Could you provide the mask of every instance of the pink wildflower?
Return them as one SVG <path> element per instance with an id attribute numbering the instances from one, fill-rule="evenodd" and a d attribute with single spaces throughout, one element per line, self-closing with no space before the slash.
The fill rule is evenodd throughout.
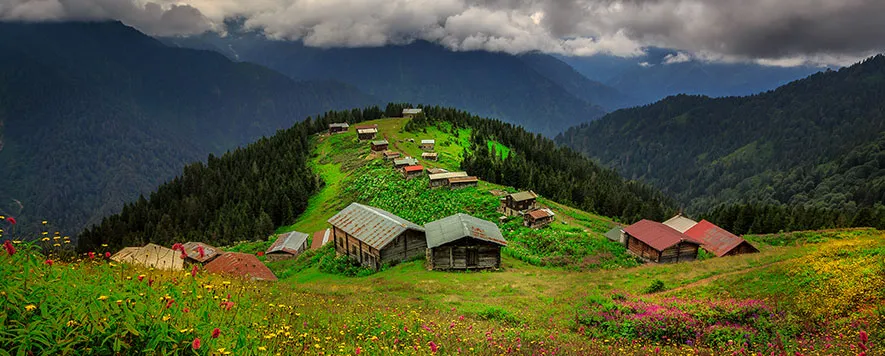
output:
<path id="1" fill-rule="evenodd" d="M 430 341 L 429 344 L 428 344 L 431 350 L 431 352 L 436 353 L 438 349 L 438 345 L 437 345 L 432 341 Z"/>
<path id="2" fill-rule="evenodd" d="M 200 348 L 201 344 L 201 342 L 199 338 L 195 338 L 192 343 L 192 345 L 191 345 L 193 350 L 197 350 Z"/>
<path id="3" fill-rule="evenodd" d="M 8 254 L 9 255 L 11 256 L 15 254 L 16 250 L 10 240 L 6 240 L 5 242 L 4 240 L 4 248 Z"/>
<path id="4" fill-rule="evenodd" d="M 218 328 L 214 328 L 212 332 L 211 337 L 214 339 L 219 337 L 220 333 L 220 329 Z"/>
<path id="5" fill-rule="evenodd" d="M 95 258 L 95 253 L 90 251 L 87 255 L 88 255 L 88 258 L 93 259 Z"/>
<path id="6" fill-rule="evenodd" d="M 192 269 L 191 272 L 192 277 L 195 277 L 197 273 L 198 269 L 197 265 L 195 264 Z"/>

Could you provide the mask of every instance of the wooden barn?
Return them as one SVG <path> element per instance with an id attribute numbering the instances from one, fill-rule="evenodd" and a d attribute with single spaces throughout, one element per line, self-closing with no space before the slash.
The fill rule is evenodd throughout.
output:
<path id="1" fill-rule="evenodd" d="M 478 184 L 478 178 L 474 176 L 470 176 L 466 177 L 454 177 L 448 179 L 448 185 L 451 189 L 455 190 L 460 189 L 471 187 L 476 187 Z"/>
<path id="2" fill-rule="evenodd" d="M 457 214 L 429 223 L 425 225 L 427 240 L 427 268 L 434 270 L 465 270 L 498 269 L 501 265 L 501 248 L 506 246 L 507 242 L 496 224 L 464 214 Z"/>
<path id="3" fill-rule="evenodd" d="M 380 152 L 385 151 L 389 148 L 388 147 L 389 144 L 387 140 L 377 140 L 371 142 L 371 150 L 375 152 Z"/>
<path id="4" fill-rule="evenodd" d="M 421 142 L 419 146 L 419 148 L 425 151 L 433 151 L 435 147 L 435 140 L 431 139 L 427 139 L 425 140 L 421 140 Z"/>
<path id="5" fill-rule="evenodd" d="M 393 161 L 393 165 L 394 169 L 400 170 L 408 166 L 411 166 L 418 165 L 418 160 L 415 159 L 411 157 L 404 157 L 406 158 L 396 159 Z"/>
<path id="6" fill-rule="evenodd" d="M 438 153 L 432 152 L 426 152 L 422 153 L 422 159 L 429 161 L 437 161 L 438 159 Z"/>
<path id="7" fill-rule="evenodd" d="M 217 248 L 207 244 L 199 242 L 187 242 L 182 245 L 185 251 L 184 251 L 187 256 L 185 262 L 192 264 L 206 264 L 224 252 Z"/>
<path id="8" fill-rule="evenodd" d="M 537 209 L 529 212 L 523 215 L 524 219 L 524 226 L 532 228 L 540 228 L 548 225 L 555 220 L 555 213 L 549 209 L 546 208 L 542 209 Z"/>
<path id="9" fill-rule="evenodd" d="M 365 126 L 356 126 L 359 141 L 373 140 L 377 136 L 378 130 L 377 125 L 367 125 Z"/>
<path id="10" fill-rule="evenodd" d="M 383 153 L 383 157 L 385 161 L 392 161 L 399 158 L 402 155 L 398 152 L 392 151 L 386 151 Z"/>
<path id="11" fill-rule="evenodd" d="M 448 186 L 450 178 L 464 177 L 468 177 L 468 174 L 465 172 L 447 172 L 445 173 L 438 173 L 429 175 L 429 183 L 431 188 L 435 188 L 439 187 Z"/>
<path id="12" fill-rule="evenodd" d="M 742 238 L 706 220 L 702 220 L 684 233 L 686 235 L 700 242 L 702 248 L 718 257 L 730 256 L 734 255 L 759 252 L 758 249 Z"/>
<path id="13" fill-rule="evenodd" d="M 384 264 L 394 264 L 410 258 L 424 254 L 427 247 L 424 228 L 381 209 L 356 203 L 353 203 L 328 220 L 332 227 L 333 238 L 337 254 L 348 256 L 362 265 L 377 270 Z"/>
<path id="14" fill-rule="evenodd" d="M 414 165 L 410 166 L 403 167 L 403 175 L 406 180 L 411 180 L 409 179 L 417 178 L 423 176 L 424 172 L 424 167 L 420 165 Z"/>
<path id="15" fill-rule="evenodd" d="M 498 211 L 507 216 L 517 216 L 538 208 L 536 201 L 538 197 L 538 195 L 532 191 L 525 191 L 521 192 L 510 194 L 501 199 L 501 205 Z"/>
<path id="16" fill-rule="evenodd" d="M 697 224 L 697 222 L 679 213 L 675 216 L 663 222 L 663 224 L 670 227 L 679 232 L 684 233 L 691 228 Z"/>
<path id="17" fill-rule="evenodd" d="M 647 261 L 659 263 L 671 263 L 696 260 L 700 243 L 686 235 L 664 224 L 648 220 L 642 220 L 634 224 L 624 228 L 626 242 L 625 246 L 629 252 Z"/>
<path id="18" fill-rule="evenodd" d="M 328 125 L 329 131 L 329 135 L 334 134 L 347 132 L 349 129 L 349 124 L 345 123 L 333 123 Z"/>
<path id="19" fill-rule="evenodd" d="M 292 259 L 296 257 L 301 253 L 308 250 L 312 241 L 306 233 L 294 231 L 292 232 L 284 233 L 278 235 L 274 243 L 266 250 L 265 254 L 267 261 L 277 261 L 281 260 Z"/>
<path id="20" fill-rule="evenodd" d="M 270 269 L 253 254 L 230 252 L 222 254 L 211 262 L 205 265 L 205 270 L 210 273 L 221 274 L 250 280 L 265 281 L 277 281 L 277 278 Z"/>
<path id="21" fill-rule="evenodd" d="M 418 108 L 407 108 L 403 110 L 402 115 L 405 118 L 413 118 L 422 113 L 422 109 Z"/>

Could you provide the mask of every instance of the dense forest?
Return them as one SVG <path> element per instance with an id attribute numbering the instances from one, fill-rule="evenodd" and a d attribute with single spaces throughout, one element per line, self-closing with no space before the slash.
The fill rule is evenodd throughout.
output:
<path id="1" fill-rule="evenodd" d="M 880 55 L 850 67 L 819 73 L 769 92 L 752 96 L 712 99 L 707 97 L 678 95 L 647 106 L 615 112 L 598 121 L 571 129 L 557 137 L 557 142 L 580 151 L 629 177 L 650 183 L 684 203 L 688 213 L 707 213 L 728 219 L 732 215 L 758 215 L 762 212 L 781 211 L 773 216 L 781 228 L 852 226 L 856 224 L 870 224 L 885 228 L 881 206 L 885 200 L 885 57 Z M 811 225 L 801 222 L 810 212 L 828 216 Z"/>
<path id="2" fill-rule="evenodd" d="M 218 157 L 210 156 L 207 163 L 195 163 L 186 167 L 180 176 L 161 186 L 147 198 L 141 198 L 125 206 L 120 213 L 109 217 L 80 235 L 78 248 L 88 250 L 105 243 L 115 248 L 152 242 L 168 245 L 179 241 L 201 241 L 222 245 L 244 240 L 264 239 L 278 226 L 291 224 L 304 211 L 309 197 L 324 183 L 309 168 L 311 135 L 325 131 L 329 123 L 342 121 L 352 123 L 400 115 L 406 104 L 389 104 L 384 110 L 374 107 L 361 110 L 334 111 L 297 124 L 270 137 Z M 406 128 L 410 130 L 419 130 L 432 122 L 449 121 L 453 129 L 472 128 L 471 144 L 462 167 L 485 180 L 535 191 L 549 198 L 577 207 L 630 221 L 642 218 L 664 218 L 675 211 L 675 203 L 654 189 L 636 182 L 626 182 L 613 171 L 602 168 L 570 149 L 556 147 L 552 140 L 500 121 L 481 118 L 453 108 L 424 107 L 425 115 L 411 121 Z M 505 159 L 487 149 L 487 140 L 494 140 L 508 146 L 512 153 Z"/>
<path id="3" fill-rule="evenodd" d="M 4 23 L 0 24 L 0 208 L 0 215 L 16 216 L 21 233 L 35 232 L 41 220 L 49 220 L 55 228 L 69 234 L 74 234 L 105 216 L 118 211 L 122 206 L 174 176 L 187 164 L 256 140 L 303 119 L 329 110 L 374 104 L 374 99 L 349 86 L 328 82 L 297 82 L 277 72 L 252 64 L 234 62 L 215 52 L 167 47 L 156 40 L 118 22 L 80 23 Z"/>

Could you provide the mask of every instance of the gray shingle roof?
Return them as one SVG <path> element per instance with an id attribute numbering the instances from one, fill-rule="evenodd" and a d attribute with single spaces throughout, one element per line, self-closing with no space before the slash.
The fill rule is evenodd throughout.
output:
<path id="1" fill-rule="evenodd" d="M 515 201 L 522 201 L 526 200 L 535 199 L 539 196 L 532 191 L 522 191 L 524 192 L 520 192 L 512 194 L 511 193 L 511 198 Z"/>
<path id="2" fill-rule="evenodd" d="M 305 233 L 294 231 L 288 233 L 280 234 L 277 239 L 268 249 L 266 253 L 282 252 L 291 254 L 295 254 L 299 253 L 298 249 L 306 242 L 309 236 Z"/>
<path id="3" fill-rule="evenodd" d="M 480 219 L 464 214 L 456 214 L 427 224 L 425 225 L 428 248 L 434 248 L 460 239 L 465 237 L 469 237 L 505 246 L 507 243 L 497 225 L 491 222 Z"/>
<path id="4" fill-rule="evenodd" d="M 330 224 L 342 230 L 352 236 L 379 250 L 388 244 L 408 229 L 424 232 L 424 228 L 381 209 L 357 203 L 353 203 L 328 220 Z"/>

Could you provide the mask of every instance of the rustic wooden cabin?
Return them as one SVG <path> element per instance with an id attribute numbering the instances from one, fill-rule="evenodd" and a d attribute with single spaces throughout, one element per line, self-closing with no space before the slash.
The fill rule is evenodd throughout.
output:
<path id="1" fill-rule="evenodd" d="M 393 161 L 393 165 L 394 169 L 400 170 L 408 166 L 413 166 L 418 164 L 418 160 L 415 159 L 411 157 L 404 157 L 406 158 L 396 159 Z"/>
<path id="2" fill-rule="evenodd" d="M 385 151 L 389 148 L 388 147 L 389 144 L 387 140 L 379 140 L 375 141 L 371 141 L 371 150 L 375 152 L 380 152 Z"/>
<path id="3" fill-rule="evenodd" d="M 361 128 L 357 128 L 358 138 L 361 142 L 362 141 L 372 140 L 376 138 L 378 131 L 379 130 L 375 127 L 365 127 Z"/>
<path id="4" fill-rule="evenodd" d="M 349 129 L 349 124 L 347 123 L 331 123 L 333 124 L 329 124 L 329 133 L 330 135 L 340 133 L 344 133 L 348 131 Z"/>
<path id="5" fill-rule="evenodd" d="M 300 232 L 294 231 L 277 235 L 275 242 L 266 250 L 265 254 L 267 261 L 276 261 L 289 259 L 293 259 L 303 252 L 309 249 L 311 241 L 308 234 Z"/>
<path id="6" fill-rule="evenodd" d="M 437 161 L 438 159 L 438 153 L 432 152 L 426 152 L 422 153 L 422 159 L 429 161 Z"/>
<path id="7" fill-rule="evenodd" d="M 536 200 L 539 196 L 532 191 L 524 191 L 521 192 L 510 194 L 501 199 L 501 205 L 498 211 L 507 216 L 517 216 L 538 208 Z"/>
<path id="8" fill-rule="evenodd" d="M 427 168 L 426 171 L 428 175 L 445 173 L 449 173 L 449 171 L 445 169 L 441 168 Z"/>
<path id="9" fill-rule="evenodd" d="M 691 228 L 697 224 L 697 222 L 679 213 L 675 216 L 663 222 L 663 224 L 672 228 L 682 233 L 684 233 Z"/>
<path id="10" fill-rule="evenodd" d="M 444 173 L 431 174 L 429 177 L 429 183 L 431 188 L 434 188 L 448 186 L 450 178 L 463 177 L 468 177 L 468 174 L 465 172 L 448 172 Z"/>
<path id="11" fill-rule="evenodd" d="M 549 209 L 546 208 L 534 210 L 524 214 L 524 226 L 531 228 L 540 228 L 548 225 L 555 220 L 555 213 Z"/>
<path id="12" fill-rule="evenodd" d="M 184 251 L 187 256 L 184 262 L 191 264 L 206 264 L 224 252 L 217 248 L 207 244 L 199 242 L 187 242 L 182 245 L 185 251 Z"/>
<path id="13" fill-rule="evenodd" d="M 760 252 L 754 246 L 742 238 L 706 220 L 702 220 L 685 232 L 685 234 L 701 243 L 701 247 L 718 257 L 731 256 L 741 254 Z"/>
<path id="14" fill-rule="evenodd" d="M 496 224 L 464 214 L 457 214 L 429 223 L 425 225 L 427 240 L 427 268 L 434 270 L 465 270 L 498 269 L 501 265 L 501 248 L 506 246 L 507 242 Z"/>
<path id="15" fill-rule="evenodd" d="M 383 153 L 383 157 L 385 161 L 392 161 L 399 158 L 402 155 L 398 152 L 392 151 L 386 151 Z"/>
<path id="16" fill-rule="evenodd" d="M 422 109 L 418 108 L 407 108 L 403 110 L 402 116 L 405 118 L 413 118 L 422 113 Z"/>
<path id="17" fill-rule="evenodd" d="M 270 269 L 253 254 L 231 252 L 227 252 L 222 254 L 211 262 L 205 265 L 205 270 L 210 273 L 221 274 L 250 280 L 267 281 L 277 281 L 277 278 Z"/>
<path id="18" fill-rule="evenodd" d="M 650 262 L 663 263 L 670 263 L 696 260 L 700 243 L 686 235 L 664 224 L 648 220 L 643 220 L 624 228 L 627 250 L 631 253 Z"/>
<path id="19" fill-rule="evenodd" d="M 384 264 L 397 263 L 425 253 L 427 245 L 424 228 L 381 209 L 356 203 L 353 203 L 328 220 L 332 227 L 333 237 L 337 254 L 348 256 L 367 268 L 378 269 Z"/>
<path id="20" fill-rule="evenodd" d="M 408 180 L 419 177 L 423 176 L 424 172 L 424 167 L 420 165 L 413 165 L 411 166 L 407 166 L 403 168 L 403 174 L 405 179 Z"/>
<path id="21" fill-rule="evenodd" d="M 425 151 L 433 151 L 435 147 L 435 140 L 431 139 L 427 139 L 425 140 L 421 140 L 421 142 L 419 146 L 419 148 Z"/>
<path id="22" fill-rule="evenodd" d="M 456 177 L 448 179 L 448 185 L 451 189 L 455 190 L 470 187 L 476 187 L 478 184 L 478 178 L 474 176 L 469 176 L 467 177 Z"/>

